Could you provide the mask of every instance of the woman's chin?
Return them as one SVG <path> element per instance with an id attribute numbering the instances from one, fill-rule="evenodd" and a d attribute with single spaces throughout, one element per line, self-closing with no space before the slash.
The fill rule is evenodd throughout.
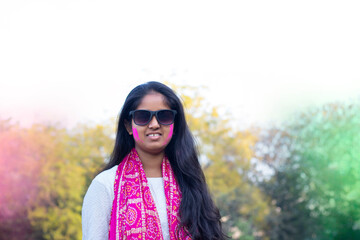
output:
<path id="1" fill-rule="evenodd" d="M 161 142 L 158 142 L 154 143 L 148 144 L 148 146 L 137 146 L 135 147 L 137 151 L 142 151 L 142 152 L 151 154 L 156 155 L 164 152 L 166 145 L 167 144 L 162 144 Z"/>

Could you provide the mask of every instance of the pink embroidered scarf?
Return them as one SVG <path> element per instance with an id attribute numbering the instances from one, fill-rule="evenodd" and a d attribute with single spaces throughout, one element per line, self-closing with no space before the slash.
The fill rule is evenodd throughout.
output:
<path id="1" fill-rule="evenodd" d="M 147 179 L 137 152 L 134 147 L 119 165 L 117 169 L 114 185 L 114 198 L 113 202 L 110 222 L 109 235 L 110 240 L 130 239 L 143 240 L 163 240 L 160 221 L 156 207 L 149 188 Z M 165 157 L 162 164 L 162 170 L 167 209 L 168 222 L 169 226 L 170 239 L 182 239 L 191 240 L 184 230 L 179 228 L 180 219 L 179 218 L 179 210 L 181 198 L 181 193 L 168 159 Z"/>

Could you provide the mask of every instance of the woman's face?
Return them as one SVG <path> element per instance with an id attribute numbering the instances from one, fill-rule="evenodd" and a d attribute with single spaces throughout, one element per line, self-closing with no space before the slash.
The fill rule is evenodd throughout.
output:
<path id="1" fill-rule="evenodd" d="M 131 128 L 130 130 L 128 126 L 128 131 L 133 135 L 135 142 L 135 147 L 137 151 L 155 154 L 159 153 L 163 151 L 170 141 L 173 135 L 174 123 L 170 125 L 163 125 L 159 124 L 155 116 L 155 114 L 147 125 L 142 126 L 136 125 L 132 118 Z M 165 97 L 161 94 L 156 92 L 152 92 L 144 96 L 141 102 L 136 110 L 146 110 L 155 111 L 167 109 L 171 108 L 165 103 Z"/>

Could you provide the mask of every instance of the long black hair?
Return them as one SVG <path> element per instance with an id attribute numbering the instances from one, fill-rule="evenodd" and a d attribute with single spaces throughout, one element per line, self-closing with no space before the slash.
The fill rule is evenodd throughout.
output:
<path id="1" fill-rule="evenodd" d="M 131 122 L 131 118 L 129 112 L 136 109 L 141 102 L 144 96 L 152 92 L 156 92 L 162 94 L 165 98 L 166 104 L 172 109 L 177 111 L 175 120 L 173 137 L 165 149 L 165 153 L 169 160 L 182 194 L 180 209 L 181 226 L 190 234 L 193 240 L 222 239 L 226 238 L 221 227 L 220 214 L 212 199 L 206 184 L 205 178 L 198 159 L 198 154 L 194 139 L 190 131 L 185 119 L 184 109 L 180 100 L 172 89 L 161 83 L 157 82 L 147 82 L 136 87 L 130 92 L 125 101 L 119 117 L 115 145 L 108 164 L 104 170 L 109 169 L 114 166 L 119 164 L 135 145 L 134 139 L 126 130 L 125 123 Z"/>

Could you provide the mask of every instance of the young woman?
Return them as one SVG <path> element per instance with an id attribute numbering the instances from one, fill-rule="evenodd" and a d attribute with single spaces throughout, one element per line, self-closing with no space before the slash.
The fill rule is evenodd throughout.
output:
<path id="1" fill-rule="evenodd" d="M 206 184 L 204 175 L 198 160 L 197 152 L 193 137 L 186 123 L 183 107 L 180 100 L 170 88 L 163 84 L 156 82 L 149 82 L 138 86 L 131 91 L 126 99 L 119 118 L 115 146 L 108 164 L 104 171 L 94 178 L 84 198 L 82 213 L 83 240 L 94 239 L 162 239 L 166 240 L 173 239 L 225 239 L 221 226 L 219 212 L 212 200 Z"/>

